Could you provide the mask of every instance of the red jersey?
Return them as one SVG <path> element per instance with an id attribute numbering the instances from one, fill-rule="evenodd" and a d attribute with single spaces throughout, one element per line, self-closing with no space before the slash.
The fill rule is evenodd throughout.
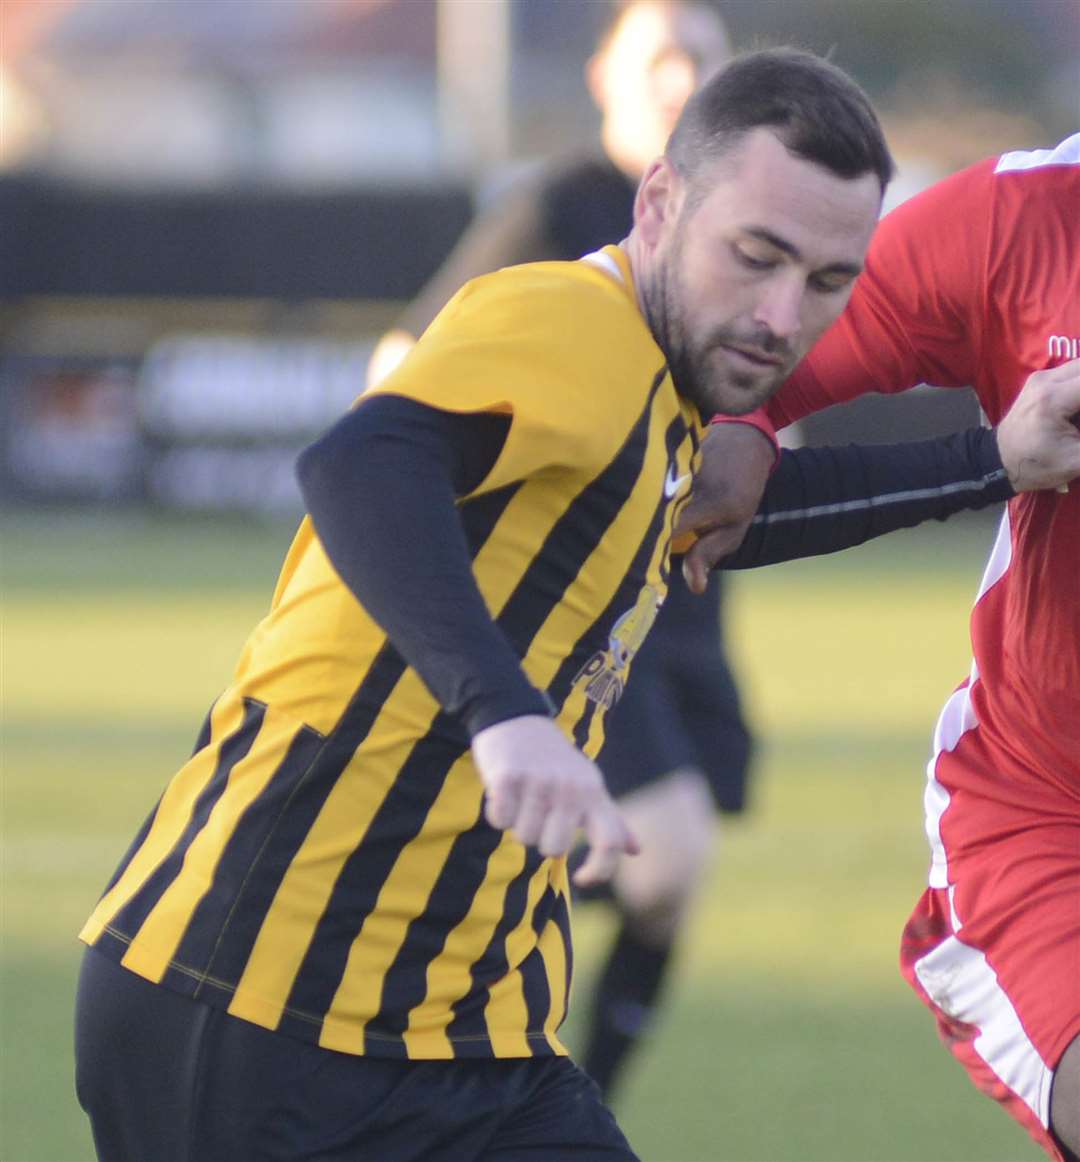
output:
<path id="1" fill-rule="evenodd" d="M 920 383 L 973 387 L 991 424 L 1001 420 L 1031 373 L 1080 356 L 1080 137 L 1077 133 L 1052 150 L 1009 153 L 960 172 L 900 206 L 881 222 L 848 308 L 767 407 L 770 420 L 779 428 L 810 412 L 872 390 L 897 393 Z M 938 751 L 951 751 L 961 735 L 975 727 L 996 774 L 990 786 L 981 774 L 977 793 L 1002 801 L 1074 812 L 1080 804 L 1080 482 L 1065 494 L 1049 491 L 1023 493 L 1010 501 L 971 619 L 974 663 L 970 680 L 948 704 L 938 727 Z M 943 887 L 946 871 L 936 854 L 931 883 Z"/>

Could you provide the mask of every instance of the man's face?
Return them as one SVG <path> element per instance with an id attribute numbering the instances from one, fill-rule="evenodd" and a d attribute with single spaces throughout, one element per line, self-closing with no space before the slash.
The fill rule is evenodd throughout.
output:
<path id="1" fill-rule="evenodd" d="M 645 313 L 669 364 L 677 389 L 706 413 L 746 414 L 766 401 L 845 306 L 877 220 L 881 198 L 879 182 L 873 172 L 849 181 L 790 153 L 771 132 L 760 128 L 747 134 L 728 154 L 700 177 L 706 192 L 699 200 L 688 202 L 685 184 L 664 159 L 652 165 L 639 192 L 634 221 L 644 244 L 642 271 L 635 271 Z"/>

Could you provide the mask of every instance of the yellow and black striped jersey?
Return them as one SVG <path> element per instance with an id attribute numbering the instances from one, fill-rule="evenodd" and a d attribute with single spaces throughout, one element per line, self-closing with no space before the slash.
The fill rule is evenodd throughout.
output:
<path id="1" fill-rule="evenodd" d="M 565 1013 L 571 961 L 566 860 L 545 858 L 484 821 L 481 786 L 462 724 L 445 713 L 333 570 L 308 518 L 304 520 L 285 561 L 269 612 L 245 644 L 230 686 L 215 702 L 193 755 L 170 782 L 80 935 L 140 975 L 259 1024 L 346 1053 L 412 1058 L 515 1057 L 565 1052 L 556 1034 Z M 402 365 L 379 389 L 449 411 L 505 413 L 512 418 L 501 454 L 479 487 L 458 503 L 474 574 L 491 615 L 518 653 L 529 680 L 550 696 L 562 728 L 591 756 L 602 743 L 604 713 L 619 697 L 632 660 L 665 596 L 672 521 L 689 485 L 700 434 L 700 417 L 678 394 L 635 300 L 628 264 L 616 247 L 584 260 L 509 268 L 469 283 L 447 306 Z"/>

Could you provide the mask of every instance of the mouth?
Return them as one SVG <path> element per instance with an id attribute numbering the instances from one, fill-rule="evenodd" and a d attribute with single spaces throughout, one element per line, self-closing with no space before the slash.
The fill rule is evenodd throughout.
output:
<path id="1" fill-rule="evenodd" d="M 769 353 L 757 348 L 720 344 L 721 349 L 740 363 L 745 366 L 757 369 L 775 369 L 784 366 L 784 357 Z"/>

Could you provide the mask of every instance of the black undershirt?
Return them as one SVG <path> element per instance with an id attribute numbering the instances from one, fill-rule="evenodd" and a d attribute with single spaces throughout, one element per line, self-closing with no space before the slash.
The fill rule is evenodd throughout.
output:
<path id="1" fill-rule="evenodd" d="M 301 490 L 318 535 L 337 573 L 447 712 L 461 721 L 471 736 L 487 726 L 523 714 L 551 714 L 550 699 L 531 684 L 509 642 L 491 618 L 472 573 L 471 559 L 456 505 L 482 484 L 503 447 L 511 420 L 505 415 L 447 413 L 402 397 L 377 394 L 365 400 L 300 455 L 298 468 Z M 740 569 L 837 551 L 904 527 L 1005 500 L 1014 495 L 998 453 L 994 431 L 975 428 L 950 437 L 904 444 L 785 449 L 742 546 L 721 565 Z"/>
<path id="2" fill-rule="evenodd" d="M 972 428 L 946 437 L 898 444 L 809 447 L 783 451 L 741 547 L 720 564 L 725 569 L 750 568 L 839 551 L 901 528 L 911 527 L 929 519 L 944 520 L 959 511 L 982 508 L 1015 496 L 1000 458 L 995 431 L 987 428 Z"/>

